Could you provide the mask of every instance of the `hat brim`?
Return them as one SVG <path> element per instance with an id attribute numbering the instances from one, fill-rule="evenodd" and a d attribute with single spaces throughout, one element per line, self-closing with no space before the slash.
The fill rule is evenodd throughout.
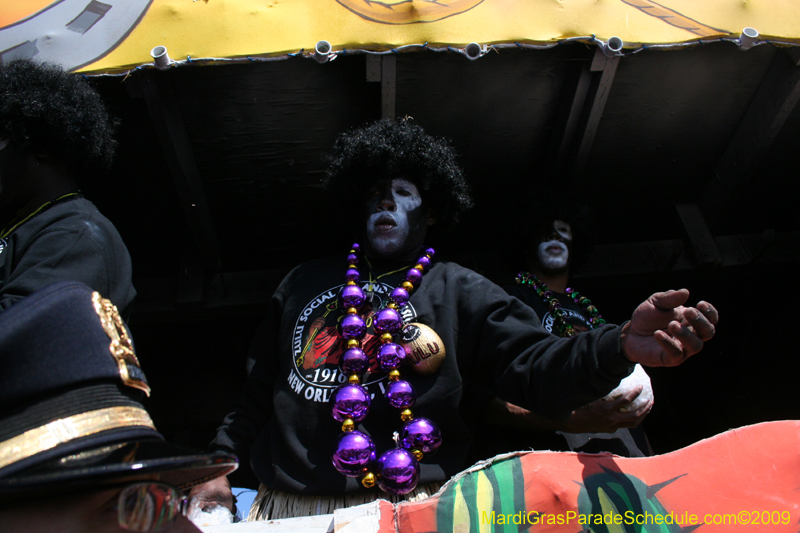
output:
<path id="1" fill-rule="evenodd" d="M 184 490 L 230 473 L 238 467 L 238 460 L 234 455 L 222 452 L 204 453 L 179 445 L 163 442 L 130 442 L 97 448 L 72 456 L 66 456 L 0 480 L 0 501 L 4 502 L 37 496 L 67 492 L 80 487 L 109 484 L 122 479 L 160 474 L 159 479 L 163 482 Z"/>

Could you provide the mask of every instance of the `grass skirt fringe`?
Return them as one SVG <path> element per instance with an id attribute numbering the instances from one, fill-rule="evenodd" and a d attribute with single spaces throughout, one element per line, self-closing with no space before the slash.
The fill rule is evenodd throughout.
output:
<path id="1" fill-rule="evenodd" d="M 379 491 L 348 493 L 332 496 L 316 496 L 287 493 L 273 490 L 261 484 L 251 507 L 247 521 L 262 521 L 305 516 L 313 516 L 325 514 L 332 514 L 334 510 L 368 503 L 378 499 L 383 499 L 396 503 L 403 501 L 420 501 L 437 492 L 444 483 L 432 483 L 425 485 L 421 485 L 408 494 L 404 495 L 393 495 Z"/>

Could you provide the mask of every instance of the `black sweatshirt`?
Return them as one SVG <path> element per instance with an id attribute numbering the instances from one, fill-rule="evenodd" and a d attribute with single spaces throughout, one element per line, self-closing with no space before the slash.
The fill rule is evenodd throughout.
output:
<path id="1" fill-rule="evenodd" d="M 0 253 L 0 312 L 38 289 L 59 281 L 78 281 L 86 284 L 114 303 L 125 318 L 136 294 L 131 281 L 132 272 L 131 261 L 128 251 L 113 224 L 98 211 L 94 204 L 79 195 L 58 202 L 19 226 L 10 236 L 3 240 L 5 245 Z"/>
<path id="2" fill-rule="evenodd" d="M 541 327 L 534 311 L 482 276 L 454 263 L 435 262 L 403 311 L 405 321 L 427 324 L 439 335 L 446 351 L 445 363 L 434 375 L 422 376 L 403 366 L 400 375 L 416 389 L 415 417 L 428 417 L 441 427 L 444 440 L 438 452 L 422 459 L 421 483 L 444 481 L 468 466 L 471 436 L 487 391 L 497 385 L 507 400 L 555 419 L 565 419 L 574 409 L 606 394 L 631 372 L 633 365 L 620 354 L 619 328 L 611 325 L 567 340 L 554 337 Z M 344 380 L 337 365 L 344 343 L 336 334 L 335 326 L 343 311 L 336 304 L 346 268 L 344 257 L 309 262 L 294 269 L 282 282 L 270 302 L 267 319 L 257 333 L 250 351 L 250 372 L 244 393 L 234 410 L 226 418 L 211 447 L 234 451 L 244 464 L 249 461 L 260 481 L 270 488 L 292 493 L 333 494 L 362 489 L 357 479 L 343 477 L 332 466 L 330 457 L 332 442 L 341 433 L 340 424 L 332 418 L 328 400 L 334 388 Z M 388 378 L 377 369 L 362 381 L 374 395 L 369 415 L 357 428 L 372 435 L 379 455 L 393 446 L 391 436 L 403 426 L 396 409 L 389 407 L 381 392 Z M 374 270 L 374 276 L 400 270 L 380 277 L 374 292 L 373 313 L 386 303 L 389 291 L 404 280 L 404 265 L 384 265 Z M 363 343 L 370 355 L 378 342 L 371 329 Z M 361 284 L 367 291 L 369 274 L 363 267 Z"/>

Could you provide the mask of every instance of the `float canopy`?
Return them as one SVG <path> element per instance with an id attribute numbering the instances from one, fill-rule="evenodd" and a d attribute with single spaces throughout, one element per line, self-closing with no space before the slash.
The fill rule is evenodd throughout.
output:
<path id="1" fill-rule="evenodd" d="M 323 60 L 349 53 L 380 52 L 386 53 L 425 49 L 457 51 L 473 58 L 489 51 L 512 47 L 547 48 L 575 40 L 599 45 L 612 53 L 630 53 L 653 47 L 674 48 L 730 39 L 745 48 L 764 43 L 800 45 L 800 4 L 791 0 L 744 2 L 736 0 L 608 0 L 600 3 L 594 0 L 547 1 L 543 0 L 394 0 L 373 3 L 362 0 L 294 0 L 281 2 L 258 0 L 57 0 L 0 0 L 0 57 L 4 63 L 17 57 L 35 57 L 88 73 L 122 73 L 154 63 L 154 56 L 180 64 L 275 59 L 301 54 Z"/>

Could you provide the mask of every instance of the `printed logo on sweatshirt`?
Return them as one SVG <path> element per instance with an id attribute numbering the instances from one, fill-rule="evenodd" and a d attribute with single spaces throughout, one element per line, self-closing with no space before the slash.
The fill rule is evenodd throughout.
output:
<path id="1" fill-rule="evenodd" d="M 310 401 L 327 402 L 335 388 L 347 381 L 347 377 L 339 369 L 340 358 L 346 349 L 346 341 L 338 335 L 337 327 L 344 315 L 337 299 L 343 284 L 323 292 L 309 302 L 302 310 L 295 324 L 292 342 L 293 369 L 287 379 L 290 387 L 296 394 Z M 381 371 L 374 356 L 381 343 L 372 326 L 373 317 L 388 303 L 388 296 L 394 288 L 382 283 L 372 283 L 372 297 L 370 301 L 369 282 L 364 282 L 360 285 L 367 295 L 367 301 L 361 309 L 360 314 L 367 324 L 367 333 L 361 341 L 361 348 L 369 357 L 369 369 L 362 378 L 361 384 L 367 388 L 371 396 L 384 393 L 386 374 Z M 404 321 L 411 322 L 417 315 L 410 302 L 401 311 Z"/>
<path id="2" fill-rule="evenodd" d="M 565 319 L 568 324 L 572 325 L 577 334 L 591 330 L 591 326 L 582 314 L 574 310 L 566 308 L 562 308 L 565 313 Z M 554 317 L 550 312 L 547 312 L 542 321 L 543 326 L 548 332 L 553 333 Z"/>

